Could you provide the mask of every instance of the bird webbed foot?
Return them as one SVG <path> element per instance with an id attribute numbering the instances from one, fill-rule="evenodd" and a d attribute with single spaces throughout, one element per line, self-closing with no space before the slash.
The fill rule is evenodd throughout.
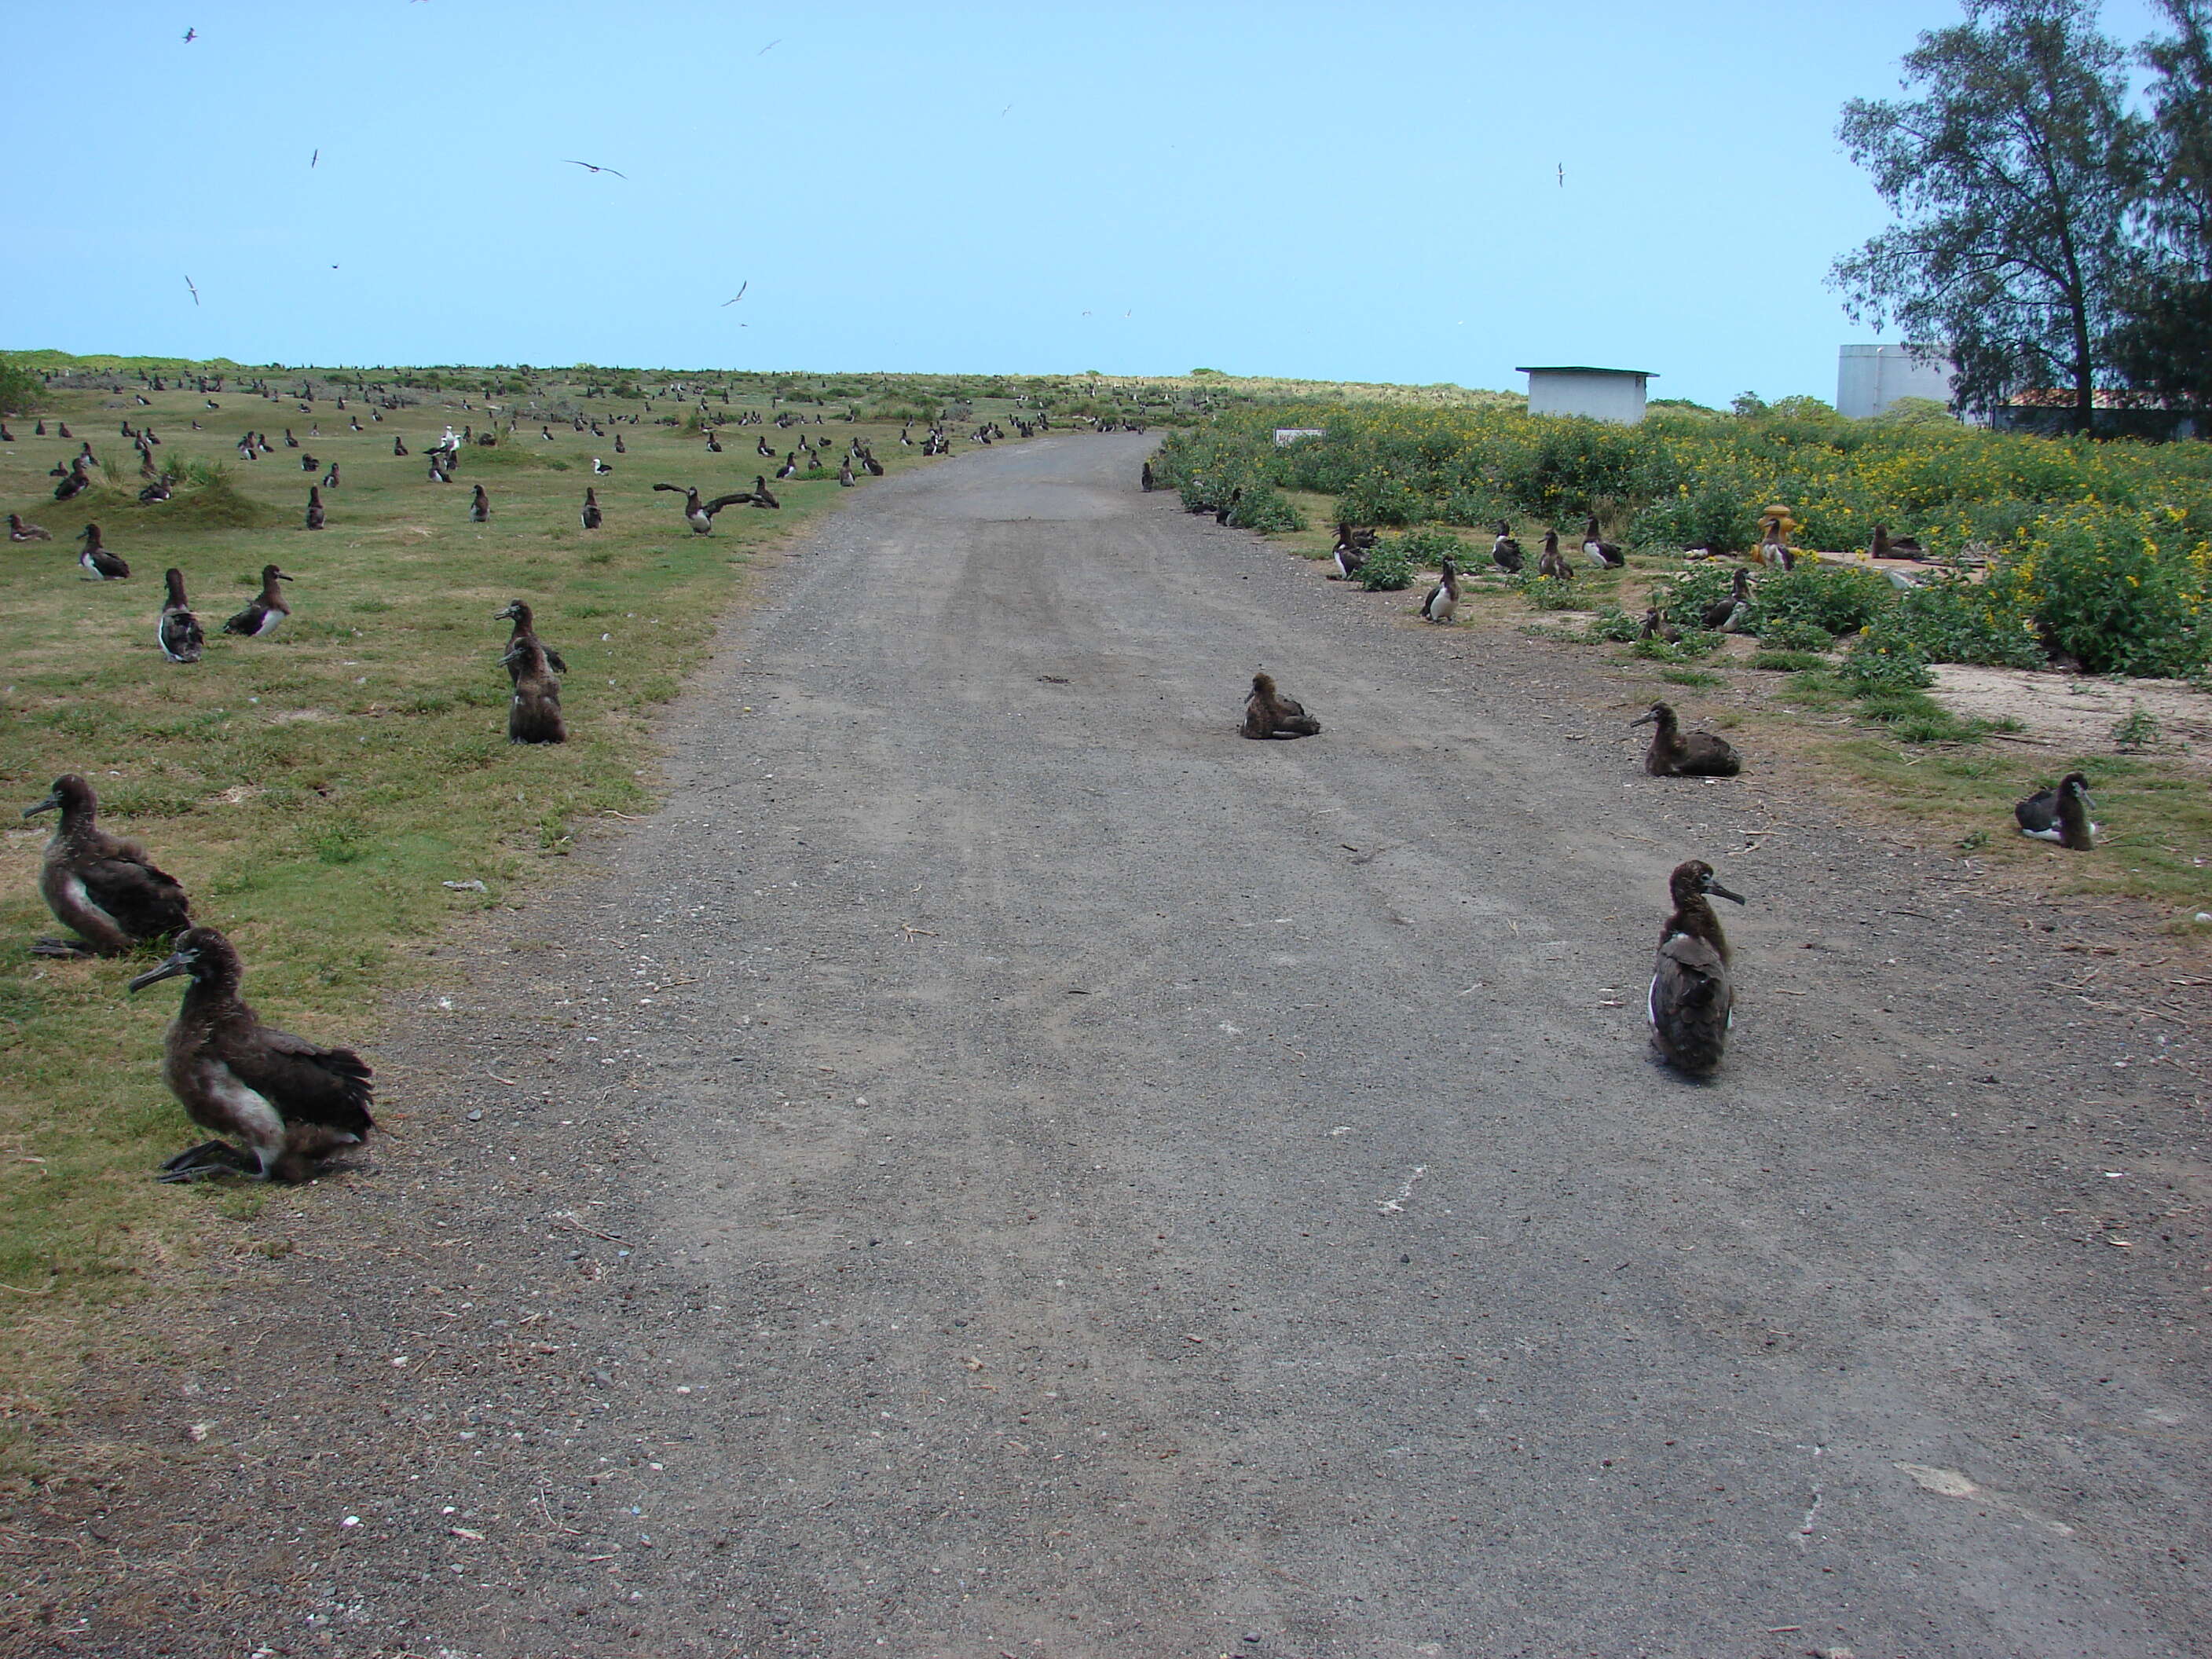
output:
<path id="1" fill-rule="evenodd" d="M 221 1141 L 210 1141 L 185 1151 L 164 1163 L 155 1178 L 162 1183 L 182 1183 L 225 1175 L 260 1176 L 260 1161 L 252 1155 Z"/>

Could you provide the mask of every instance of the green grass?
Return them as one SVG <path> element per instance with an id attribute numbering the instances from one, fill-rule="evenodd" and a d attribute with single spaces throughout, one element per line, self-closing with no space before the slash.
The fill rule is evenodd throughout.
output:
<path id="1" fill-rule="evenodd" d="M 1665 668 L 1658 671 L 1657 678 L 1669 684 L 1688 688 L 1711 688 L 1726 684 L 1725 676 L 1707 671 L 1688 668 Z"/>
<path id="2" fill-rule="evenodd" d="M 1748 659 L 1748 666 L 1756 670 L 1788 673 L 1822 670 L 1827 666 L 1827 659 L 1822 653 L 1792 651 L 1762 650 L 1754 653 Z"/>
<path id="3" fill-rule="evenodd" d="M 252 1213 L 258 1193 L 155 1185 L 150 1170 L 196 1135 L 157 1075 L 162 1034 L 179 1000 L 173 983 L 131 999 L 123 984 L 144 962 L 48 962 L 27 954 L 33 936 L 56 930 L 34 888 L 50 819 L 15 819 L 61 772 L 82 773 L 99 793 L 106 827 L 140 839 L 192 895 L 196 916 L 231 933 L 247 963 L 246 995 L 272 1024 L 374 1050 L 380 996 L 434 976 L 420 951 L 473 912 L 501 906 L 544 878 L 591 819 L 646 810 L 653 796 L 651 719 L 701 658 L 754 552 L 848 495 L 833 482 L 777 483 L 784 510 L 725 509 L 711 538 L 692 536 L 657 479 L 734 489 L 775 467 L 754 454 L 755 433 L 789 447 L 775 427 L 726 428 L 723 456 L 649 419 L 600 440 L 555 422 L 550 445 L 531 426 L 497 449 L 465 448 L 456 483 L 431 485 L 421 453 L 444 425 L 486 419 L 439 398 L 372 422 L 355 434 L 328 399 L 307 413 L 231 388 L 210 414 L 197 392 L 155 394 L 151 410 L 92 392 L 54 392 L 43 412 L 136 471 L 118 419 L 155 425 L 162 465 L 194 481 L 164 507 L 140 506 L 135 480 L 86 504 L 53 502 L 46 469 L 76 447 L 11 416 L 18 441 L 0 457 L 0 505 L 48 526 L 56 540 L 10 550 L 0 572 L 10 644 L 0 682 L 0 1326 L 18 1356 L 0 1436 L 31 1415 L 89 1311 L 167 1276 L 214 1238 L 210 1225 Z M 517 748 L 506 742 L 505 625 L 490 614 L 515 596 L 535 606 L 539 632 L 568 659 L 566 746 Z M 162 569 L 180 567 L 210 641 L 200 665 L 169 665 L 153 644 Z M 222 637 L 221 621 L 250 598 L 264 562 L 291 573 L 292 618 L 266 640 Z M 93 517 L 134 574 L 122 583 L 82 580 L 68 538 Z M 287 425 L 346 482 L 325 494 L 329 528 L 301 527 L 310 477 L 279 436 Z M 860 428 L 890 468 L 923 465 L 890 428 Z M 575 515 L 586 482 L 597 486 L 608 527 L 585 533 Z M 250 465 L 232 447 L 249 425 L 280 446 Z M 469 484 L 483 482 L 494 503 L 488 525 L 468 522 Z M 836 420 L 809 432 L 842 447 L 854 429 Z M 1011 404 L 976 406 L 1012 430 Z M 617 469 L 594 479 L 594 453 Z"/>

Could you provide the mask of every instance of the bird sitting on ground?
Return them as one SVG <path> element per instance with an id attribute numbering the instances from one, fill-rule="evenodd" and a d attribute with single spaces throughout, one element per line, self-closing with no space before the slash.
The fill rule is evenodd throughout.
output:
<path id="1" fill-rule="evenodd" d="M 338 488 L 341 483 L 339 464 L 334 460 L 329 465 L 321 481 L 321 488 Z"/>
<path id="2" fill-rule="evenodd" d="M 684 494 L 686 498 L 684 508 L 684 518 L 695 534 L 712 534 L 714 516 L 725 507 L 749 503 L 754 500 L 753 492 L 744 491 L 726 495 L 702 502 L 696 489 L 656 483 L 653 490 Z"/>
<path id="3" fill-rule="evenodd" d="M 2048 841 L 2071 850 L 2094 850 L 2095 833 L 2102 827 L 2090 823 L 2087 812 L 2094 806 L 2085 775 L 2077 771 L 2068 774 L 2057 787 L 2038 792 L 2015 805 L 2015 816 L 2021 836 Z"/>
<path id="4" fill-rule="evenodd" d="M 1741 772 L 1741 758 L 1730 744 L 1714 734 L 1700 732 L 1681 734 L 1675 712 L 1665 702 L 1655 702 L 1647 713 L 1631 723 L 1632 726 L 1652 723 L 1656 727 L 1645 759 L 1645 769 L 1653 776 L 1735 776 Z"/>
<path id="5" fill-rule="evenodd" d="M 157 641 L 168 661 L 181 664 L 197 663 L 201 659 L 204 642 L 203 628 L 186 601 L 181 570 L 172 567 L 165 572 L 165 598 L 157 623 Z"/>
<path id="6" fill-rule="evenodd" d="M 1318 734 L 1322 728 L 1317 719 L 1309 714 L 1299 702 L 1279 694 L 1273 678 L 1263 672 L 1255 674 L 1247 699 L 1241 734 L 1248 738 L 1261 739 L 1274 738 L 1291 739 Z"/>
<path id="7" fill-rule="evenodd" d="M 799 470 L 795 457 L 795 453 L 787 454 L 775 477 L 779 482 L 794 477 Z"/>
<path id="8" fill-rule="evenodd" d="M 57 809 L 61 819 L 44 854 L 39 887 L 55 918 L 79 936 L 76 939 L 40 939 L 31 947 L 35 955 L 64 957 L 122 955 L 189 926 L 189 901 L 179 883 L 152 863 L 143 845 L 109 835 L 97 825 L 97 798 L 82 776 L 65 775 L 56 779 L 46 798 L 23 811 L 24 817 Z"/>
<path id="9" fill-rule="evenodd" d="M 94 481 L 80 462 L 73 465 L 52 493 L 54 501 L 67 501 L 91 489 Z"/>
<path id="10" fill-rule="evenodd" d="M 1538 575 L 1565 582 L 1571 582 L 1573 575 L 1572 569 L 1559 550 L 1558 534 L 1555 529 L 1547 528 L 1544 533 L 1544 544 L 1538 566 Z"/>
<path id="11" fill-rule="evenodd" d="M 1638 639 L 1659 639 L 1669 643 L 1680 643 L 1682 636 L 1680 630 L 1668 623 L 1658 608 L 1653 607 L 1646 611 L 1638 635 Z"/>
<path id="12" fill-rule="evenodd" d="M 1241 485 L 1232 489 L 1228 498 L 1219 505 L 1215 513 L 1215 520 L 1218 525 L 1227 526 L 1231 524 L 1241 501 L 1243 491 Z"/>
<path id="13" fill-rule="evenodd" d="M 593 457 L 592 468 L 595 476 L 607 476 L 614 470 L 600 458 Z"/>
<path id="14" fill-rule="evenodd" d="M 1520 574 L 1525 567 L 1525 556 L 1518 541 L 1511 536 L 1509 522 L 1501 519 L 1498 523 L 1491 554 L 1494 565 L 1509 574 Z"/>
<path id="15" fill-rule="evenodd" d="M 261 590 L 253 600 L 224 623 L 223 633 L 246 636 L 263 636 L 272 633 L 291 612 L 276 584 L 293 580 L 273 563 L 263 568 Z"/>
<path id="16" fill-rule="evenodd" d="M 1348 526 L 1340 524 L 1338 538 L 1331 555 L 1335 572 L 1327 579 L 1332 580 L 1356 580 L 1368 559 L 1368 550 L 1358 544 Z"/>
<path id="17" fill-rule="evenodd" d="M 1869 556 L 1874 559 L 1903 559 L 1917 561 L 1925 557 L 1924 550 L 1916 538 L 1908 535 L 1893 538 L 1889 536 L 1885 525 L 1878 524 L 1873 527 Z"/>
<path id="18" fill-rule="evenodd" d="M 603 517 L 593 488 L 587 487 L 580 514 L 581 527 L 586 531 L 594 531 L 602 527 Z"/>
<path id="19" fill-rule="evenodd" d="M 1439 580 L 1425 597 L 1420 611 L 1424 618 L 1431 623 L 1449 624 L 1454 619 L 1459 599 L 1456 574 L 1452 560 L 1448 556 L 1441 560 Z"/>
<path id="20" fill-rule="evenodd" d="M 43 527 L 24 520 L 18 514 L 9 513 L 8 516 L 9 542 L 15 544 L 21 544 L 34 541 L 51 541 L 51 533 Z"/>
<path id="21" fill-rule="evenodd" d="M 320 531 L 325 527 L 325 512 L 321 498 L 319 487 L 311 486 L 310 497 L 306 511 L 305 527 L 311 531 Z"/>
<path id="22" fill-rule="evenodd" d="M 1780 522 L 1771 517 L 1761 520 L 1762 540 L 1755 556 L 1763 566 L 1771 570 L 1788 571 L 1794 568 L 1796 556 L 1794 549 L 1790 547 Z"/>
<path id="23" fill-rule="evenodd" d="M 128 579 L 131 568 L 126 562 L 103 546 L 100 527 L 96 523 L 88 523 L 77 538 L 85 544 L 80 554 L 78 562 L 88 574 L 88 579 L 105 581 Z"/>
<path id="24" fill-rule="evenodd" d="M 1601 568 L 1620 568 L 1626 565 L 1625 553 L 1619 546 L 1602 538 L 1597 514 L 1594 512 L 1589 514 L 1583 546 L 1586 556 Z"/>
<path id="25" fill-rule="evenodd" d="M 780 510 L 781 503 L 777 497 L 769 489 L 765 477 L 757 474 L 751 496 L 751 501 L 753 506 L 775 510 Z"/>
<path id="26" fill-rule="evenodd" d="M 1711 866 L 1698 860 L 1680 863 L 1670 875 L 1670 894 L 1674 908 L 1662 928 L 1646 1004 L 1654 1048 L 1665 1062 L 1690 1076 L 1707 1075 L 1719 1066 L 1732 1024 L 1733 988 L 1729 967 L 1729 949 L 1707 896 L 1723 897 L 1741 905 L 1745 900 L 1719 884 Z"/>
<path id="27" fill-rule="evenodd" d="M 138 498 L 143 504 L 156 504 L 172 499 L 172 477 L 165 472 L 155 477 L 155 481 L 139 492 Z"/>
<path id="28" fill-rule="evenodd" d="M 179 936 L 173 953 L 158 967 L 128 981 L 133 993 L 174 975 L 187 975 L 192 979 L 164 1042 L 163 1081 L 196 1124 L 224 1138 L 193 1147 L 165 1162 L 157 1179 L 173 1183 L 225 1174 L 291 1182 L 307 1180 L 340 1148 L 360 1144 L 373 1127 L 371 1070 L 351 1049 L 324 1048 L 264 1024 L 239 995 L 243 968 L 234 947 L 215 928 L 194 926 Z"/>
<path id="29" fill-rule="evenodd" d="M 1748 617 L 1752 602 L 1749 569 L 1740 566 L 1735 573 L 1729 593 L 1705 607 L 1700 614 L 1700 626 L 1707 631 L 1735 632 Z"/>

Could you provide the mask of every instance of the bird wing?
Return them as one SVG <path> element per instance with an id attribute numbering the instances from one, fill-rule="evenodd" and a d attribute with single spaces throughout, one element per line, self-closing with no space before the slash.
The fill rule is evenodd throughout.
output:
<path id="1" fill-rule="evenodd" d="M 2021 829 L 2031 833 L 2049 831 L 2056 823 L 2057 793 L 2055 789 L 2039 792 L 2017 804 L 2015 809 L 2016 819 Z"/>
<path id="2" fill-rule="evenodd" d="M 753 499 L 752 492 L 745 491 L 719 496 L 703 503 L 702 511 L 710 518 L 724 507 L 748 502 Z"/>
<path id="3" fill-rule="evenodd" d="M 258 632 L 261 618 L 265 612 L 258 599 L 243 610 L 227 619 L 223 625 L 223 633 L 236 635 L 252 635 Z"/>
<path id="4" fill-rule="evenodd" d="M 1692 935 L 1677 933 L 1662 941 L 1656 952 L 1650 1009 L 1656 1024 L 1670 1013 L 1692 1010 L 1726 1012 L 1732 999 L 1726 965 L 1711 943 Z"/>
<path id="5" fill-rule="evenodd" d="M 554 672 L 564 675 L 569 672 L 568 666 L 559 653 L 552 648 L 541 647 L 545 660 L 550 664 Z"/>
<path id="6" fill-rule="evenodd" d="M 190 926 L 189 899 L 177 880 L 150 863 L 135 847 L 126 843 L 118 845 L 109 856 L 76 868 L 88 896 L 134 938 L 152 938 Z"/>
<path id="7" fill-rule="evenodd" d="M 656 491 L 664 491 L 674 493 L 690 493 L 686 488 L 662 483 L 657 483 L 652 488 Z"/>
<path id="8" fill-rule="evenodd" d="M 275 1104 L 285 1120 L 313 1122 L 358 1135 L 374 1126 L 368 1109 L 373 1095 L 372 1070 L 350 1049 L 321 1048 L 290 1033 L 266 1027 L 255 1027 L 250 1042 L 241 1042 L 222 1058 L 234 1076 Z"/>

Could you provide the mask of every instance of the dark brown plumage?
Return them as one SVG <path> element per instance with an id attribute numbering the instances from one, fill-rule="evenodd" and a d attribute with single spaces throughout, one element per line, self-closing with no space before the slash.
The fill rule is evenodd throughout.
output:
<path id="1" fill-rule="evenodd" d="M 1733 991 L 1729 948 L 1707 895 L 1743 903 L 1742 897 L 1718 884 L 1711 866 L 1696 860 L 1680 864 L 1670 875 L 1670 894 L 1674 908 L 1662 928 L 1646 1007 L 1655 1048 L 1667 1063 L 1688 1074 L 1705 1075 L 1718 1067 L 1732 1023 Z"/>
<path id="2" fill-rule="evenodd" d="M 1306 713 L 1302 704 L 1280 694 L 1273 678 L 1264 672 L 1255 674 L 1247 700 L 1241 733 L 1249 739 L 1292 738 L 1318 734 L 1322 728 L 1318 720 Z"/>
<path id="3" fill-rule="evenodd" d="M 54 957 L 116 956 L 161 939 L 190 924 L 190 902 L 179 883 L 153 864 L 143 845 L 109 835 L 98 825 L 95 793 L 82 776 L 66 774 L 55 781 L 47 797 L 23 811 L 25 817 L 58 809 L 60 821 L 44 854 L 40 890 L 56 919 L 80 936 L 76 940 L 39 939 L 33 947 L 34 954 Z"/>
<path id="4" fill-rule="evenodd" d="M 1644 762 L 1647 771 L 1656 776 L 1695 775 L 1734 776 L 1741 772 L 1741 759 L 1732 746 L 1716 735 L 1700 732 L 1682 734 L 1674 709 L 1660 702 L 1631 725 L 1653 724 L 1656 727 Z"/>
<path id="5" fill-rule="evenodd" d="M 528 605 L 517 599 L 494 617 L 512 621 L 514 629 L 501 661 L 510 673 L 512 690 L 507 731 L 511 743 L 564 744 L 567 735 L 561 704 L 559 674 L 568 672 L 560 653 L 545 646 L 535 633 L 533 612 Z"/>
<path id="6" fill-rule="evenodd" d="M 371 1070 L 351 1049 L 321 1047 L 264 1024 L 239 995 L 243 968 L 234 948 L 219 930 L 195 926 L 179 936 L 174 952 L 157 968 L 129 981 L 133 992 L 170 977 L 186 974 L 192 979 L 164 1042 L 163 1080 L 195 1123 L 225 1138 L 189 1149 L 166 1163 L 158 1179 L 177 1182 L 228 1173 L 285 1182 L 306 1181 L 332 1153 L 361 1142 L 373 1127 Z"/>

